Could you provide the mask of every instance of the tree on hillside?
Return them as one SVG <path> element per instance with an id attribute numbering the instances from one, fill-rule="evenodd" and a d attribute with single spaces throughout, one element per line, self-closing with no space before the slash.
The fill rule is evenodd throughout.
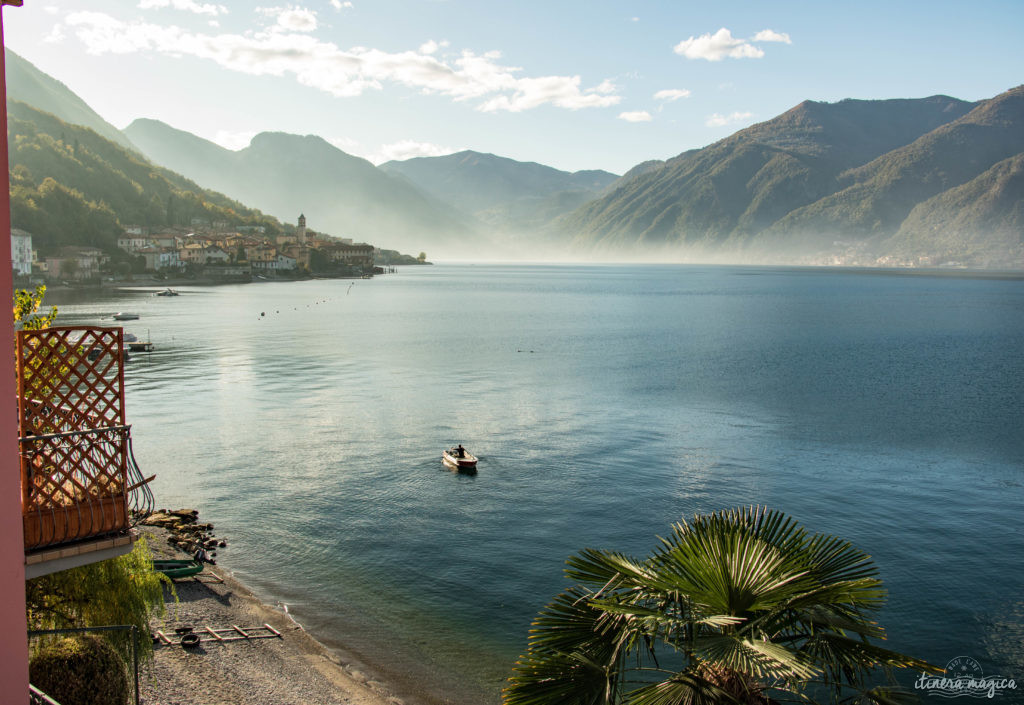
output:
<path id="1" fill-rule="evenodd" d="M 205 222 L 224 222 L 232 226 L 245 225 L 260 226 L 272 235 L 280 225 L 275 220 L 215 192 L 205 190 L 181 176 L 146 161 L 88 129 L 67 123 L 15 101 L 9 105 L 8 124 L 10 155 L 12 225 L 33 233 L 33 243 L 44 257 L 67 245 L 87 245 L 99 248 L 115 258 L 121 256 L 116 240 L 123 232 L 122 225 L 140 225 L 152 228 L 191 225 L 193 217 Z"/>
<path id="2" fill-rule="evenodd" d="M 874 620 L 886 594 L 870 556 L 837 537 L 809 533 L 786 515 L 757 506 L 705 515 L 674 525 L 672 535 L 646 559 L 640 560 L 612 551 L 585 549 L 568 560 L 567 576 L 577 584 L 556 597 L 534 621 L 526 655 L 521 657 L 503 695 L 506 705 L 674 705 L 720 704 L 766 705 L 787 700 L 815 703 L 821 701 L 889 704 L 906 701 L 911 694 L 893 685 L 891 670 L 903 668 L 942 672 L 924 661 L 879 647 L 871 640 L 884 638 L 884 631 Z M 890 686 L 870 686 L 878 668 L 888 673 Z"/>

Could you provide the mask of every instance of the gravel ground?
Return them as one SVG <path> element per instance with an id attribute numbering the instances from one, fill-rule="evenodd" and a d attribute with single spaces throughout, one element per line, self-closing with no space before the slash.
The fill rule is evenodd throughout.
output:
<path id="1" fill-rule="evenodd" d="M 313 639 L 284 613 L 260 602 L 243 586 L 223 571 L 209 566 L 199 580 L 189 578 L 176 581 L 178 604 L 168 597 L 165 619 L 150 626 L 154 632 L 158 629 L 176 641 L 175 627 L 191 627 L 200 634 L 203 628 L 257 627 L 270 623 L 283 637 L 240 641 L 220 642 L 204 639 L 196 648 L 186 649 L 178 645 L 155 644 L 153 662 L 141 669 L 140 678 L 141 703 L 152 705 L 404 705 L 403 701 L 391 694 L 385 684 L 375 680 L 358 663 L 346 663 Z M 165 543 L 163 530 L 145 527 L 154 555 L 164 557 L 180 557 Z"/>

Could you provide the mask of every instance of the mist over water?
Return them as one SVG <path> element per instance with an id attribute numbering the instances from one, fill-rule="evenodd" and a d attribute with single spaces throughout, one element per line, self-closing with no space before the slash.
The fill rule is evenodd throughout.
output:
<path id="1" fill-rule="evenodd" d="M 382 669 L 386 676 L 441 703 L 495 702 L 537 611 L 562 588 L 564 558 L 583 547 L 610 548 L 645 556 L 673 522 L 696 513 L 760 502 L 787 512 L 812 530 L 838 534 L 874 555 L 891 596 L 882 618 L 892 647 L 943 665 L 958 654 L 976 658 L 988 674 L 1024 677 L 1024 556 L 1022 472 L 1024 468 L 1024 280 L 758 267 L 523 265 L 436 265 L 362 281 L 334 280 L 181 289 L 179 298 L 154 297 L 151 291 L 101 293 L 60 304 L 62 324 L 97 323 L 120 309 L 142 315 L 125 329 L 155 342 L 157 353 L 134 355 L 126 370 L 128 413 L 140 466 L 154 481 L 158 506 L 195 506 L 229 543 L 219 560 L 270 602 L 281 601 L 318 638 Z M 477 477 L 444 471 L 440 450 L 458 441 L 481 458 Z"/>

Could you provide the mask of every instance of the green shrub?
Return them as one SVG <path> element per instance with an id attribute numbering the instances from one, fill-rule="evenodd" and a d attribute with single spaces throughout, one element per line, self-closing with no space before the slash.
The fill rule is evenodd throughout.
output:
<path id="1" fill-rule="evenodd" d="M 148 635 L 150 618 L 165 614 L 163 585 L 168 585 L 176 601 L 173 585 L 164 575 L 153 570 L 152 556 L 145 537 L 140 537 L 131 553 L 96 563 L 62 571 L 26 581 L 27 622 L 30 630 L 61 629 L 105 625 L 135 625 L 142 636 Z M 126 664 L 131 663 L 132 641 L 128 633 L 111 633 L 107 639 L 117 650 Z M 139 659 L 145 663 L 152 655 L 152 642 L 147 638 L 140 638 Z"/>
<path id="2" fill-rule="evenodd" d="M 64 638 L 43 647 L 30 660 L 30 682 L 62 705 L 124 705 L 128 702 L 129 690 L 128 680 L 124 665 L 117 653 L 105 640 L 95 636 L 82 636 L 73 638 Z"/>

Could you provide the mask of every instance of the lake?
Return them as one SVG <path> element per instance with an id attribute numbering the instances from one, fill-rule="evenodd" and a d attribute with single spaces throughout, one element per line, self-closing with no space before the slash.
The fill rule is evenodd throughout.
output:
<path id="1" fill-rule="evenodd" d="M 887 645 L 942 665 L 962 654 L 978 660 L 986 673 L 1024 679 L 1024 299 L 1024 279 L 946 273 L 753 267 L 456 265 L 411 267 L 371 279 L 180 288 L 180 297 L 154 297 L 155 290 L 51 293 L 46 300 L 60 306 L 59 324 L 110 324 L 109 315 L 122 309 L 142 316 L 124 329 L 154 342 L 157 352 L 134 355 L 126 368 L 127 406 L 138 460 L 162 507 L 195 507 L 229 544 L 218 560 L 270 603 L 281 602 L 317 638 L 379 668 L 390 679 L 434 702 L 494 703 L 515 659 L 524 649 L 530 620 L 565 584 L 561 572 L 566 556 L 586 546 L 644 555 L 684 516 L 752 503 L 784 510 L 811 530 L 839 535 L 872 554 L 891 595 L 881 620 L 890 633 Z M 451 473 L 440 462 L 442 448 L 460 442 L 481 458 L 476 477 Z"/>

